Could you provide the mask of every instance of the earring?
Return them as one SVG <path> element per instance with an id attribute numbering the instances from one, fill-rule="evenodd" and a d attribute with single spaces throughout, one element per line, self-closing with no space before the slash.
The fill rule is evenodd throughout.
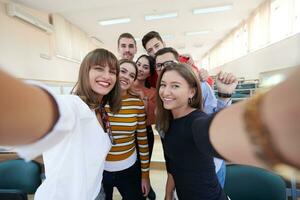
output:
<path id="1" fill-rule="evenodd" d="M 191 105 L 192 103 L 192 98 L 188 98 L 188 104 Z"/>

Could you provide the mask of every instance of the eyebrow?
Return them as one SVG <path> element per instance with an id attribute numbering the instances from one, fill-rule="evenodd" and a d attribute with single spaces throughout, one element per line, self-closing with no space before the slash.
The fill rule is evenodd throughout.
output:
<path id="1" fill-rule="evenodd" d="M 181 86 L 182 83 L 175 81 L 169 82 L 172 84 L 180 84 Z M 162 80 L 161 79 L 161 84 L 163 82 L 164 83 L 166 82 Z"/>
<path id="2" fill-rule="evenodd" d="M 119 68 L 122 70 L 125 70 L 127 73 L 128 70 L 124 67 Z"/>

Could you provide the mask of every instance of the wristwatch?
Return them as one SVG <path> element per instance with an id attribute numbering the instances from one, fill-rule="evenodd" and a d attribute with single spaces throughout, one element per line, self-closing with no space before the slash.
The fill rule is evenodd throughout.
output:
<path id="1" fill-rule="evenodd" d="M 232 94 L 230 94 L 218 92 L 218 97 L 225 98 L 231 98 Z"/>

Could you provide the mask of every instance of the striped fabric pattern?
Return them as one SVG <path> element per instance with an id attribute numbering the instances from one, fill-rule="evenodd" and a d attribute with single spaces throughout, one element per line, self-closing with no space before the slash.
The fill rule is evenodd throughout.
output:
<path id="1" fill-rule="evenodd" d="M 136 97 L 131 95 L 126 95 L 122 97 L 122 106 L 119 112 L 115 114 L 111 112 L 108 105 L 104 106 L 108 115 L 113 137 L 116 144 L 112 146 L 112 147 L 106 158 L 107 161 L 119 161 L 124 160 L 131 156 L 134 152 L 136 148 L 136 143 L 135 139 L 137 138 L 138 150 L 138 156 L 140 156 L 142 177 L 149 178 L 149 153 L 147 136 L 146 127 L 146 116 L 143 101 Z"/>

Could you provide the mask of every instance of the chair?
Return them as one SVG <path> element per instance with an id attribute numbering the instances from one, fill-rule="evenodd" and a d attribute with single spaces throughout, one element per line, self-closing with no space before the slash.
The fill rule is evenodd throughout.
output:
<path id="1" fill-rule="evenodd" d="M 233 200 L 286 200 L 286 185 L 283 179 L 279 176 L 269 171 L 256 167 L 249 166 L 245 165 L 234 164 L 230 164 L 226 166 L 226 177 L 224 189 L 225 193 Z"/>
<path id="2" fill-rule="evenodd" d="M 34 194 L 37 189 L 41 183 L 40 175 L 41 171 L 40 165 L 33 161 L 29 162 L 25 162 L 24 160 L 19 159 L 17 160 L 13 160 L 5 161 L 0 163 L 0 199 L 15 200 L 27 200 L 27 194 Z"/>

